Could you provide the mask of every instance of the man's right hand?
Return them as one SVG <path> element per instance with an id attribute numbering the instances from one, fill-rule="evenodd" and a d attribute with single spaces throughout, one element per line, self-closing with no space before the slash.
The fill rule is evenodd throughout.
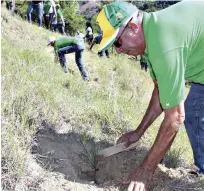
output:
<path id="1" fill-rule="evenodd" d="M 126 144 L 127 147 L 133 143 L 137 142 L 141 137 L 142 135 L 138 133 L 135 131 L 132 131 L 128 132 L 124 134 L 117 140 L 117 144 L 124 142 L 127 142 L 127 146 Z"/>

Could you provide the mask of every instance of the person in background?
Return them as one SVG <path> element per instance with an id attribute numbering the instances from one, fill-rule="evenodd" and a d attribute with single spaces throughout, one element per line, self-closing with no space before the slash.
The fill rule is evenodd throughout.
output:
<path id="1" fill-rule="evenodd" d="M 45 26 L 46 28 L 52 30 L 52 24 L 53 24 L 57 14 L 56 13 L 56 6 L 54 0 L 46 0 L 44 3 L 43 8 L 44 12 L 43 14 Z"/>
<path id="2" fill-rule="evenodd" d="M 88 42 L 89 46 L 93 40 L 93 30 L 92 26 L 90 22 L 86 22 L 86 36 L 85 34 L 86 41 Z"/>
<path id="3" fill-rule="evenodd" d="M 141 11 L 137 7 L 130 3 L 117 1 L 109 4 L 104 7 L 98 15 L 97 20 L 103 33 L 103 38 L 100 44 L 100 50 L 104 50 L 108 47 L 113 46 L 118 54 L 122 53 L 134 56 L 141 55 L 145 56 L 148 61 L 148 65 L 154 86 L 151 99 L 149 105 L 141 122 L 135 130 L 125 133 L 118 139 L 117 143 L 123 142 L 127 142 L 127 146 L 139 140 L 155 120 L 164 112 L 164 115 L 157 136 L 153 145 L 143 161 L 123 184 L 129 184 L 128 191 L 146 191 L 149 183 L 157 166 L 170 148 L 176 136 L 180 126 L 184 123 L 186 130 L 193 152 L 194 162 L 198 169 L 197 173 L 204 174 L 204 53 L 204 1 L 181 1 L 165 9 L 158 11 L 149 13 Z M 188 95 L 185 101 L 185 80 L 191 81 L 191 87 Z"/>
<path id="4" fill-rule="evenodd" d="M 65 30 L 65 23 L 62 11 L 61 12 L 60 4 L 57 3 L 56 6 L 57 22 L 56 24 L 53 24 L 53 31 L 57 32 L 55 31 L 58 29 L 61 34 L 66 35 Z"/>
<path id="5" fill-rule="evenodd" d="M 14 15 L 15 7 L 15 2 L 16 4 L 15 0 L 7 0 L 5 1 L 6 3 L 6 7 L 9 11 L 10 10 L 11 15 Z M 4 1 L 1 1 L 2 4 Z"/>
<path id="6" fill-rule="evenodd" d="M 29 4 L 27 11 L 27 16 L 29 24 L 30 23 L 32 23 L 32 14 L 33 10 L 37 10 L 38 22 L 39 27 L 42 27 L 42 23 L 43 9 L 43 1 L 31 1 Z M 26 0 L 24 2 L 25 4 Z"/>
<path id="7" fill-rule="evenodd" d="M 55 57 L 58 57 L 60 62 L 60 64 L 66 74 L 68 71 L 67 64 L 65 56 L 66 54 L 75 53 L 75 60 L 80 72 L 83 79 L 83 80 L 87 81 L 88 79 L 88 73 L 82 60 L 83 52 L 85 48 L 84 41 L 82 37 L 78 36 L 76 37 L 64 37 L 57 39 L 54 38 L 56 37 L 50 37 L 48 40 L 48 44 L 46 45 L 50 45 L 55 48 L 54 49 L 55 53 Z"/>
<path id="8" fill-rule="evenodd" d="M 96 36 L 90 46 L 90 50 L 92 50 L 93 46 L 96 44 L 100 44 L 100 43 L 102 39 L 102 34 L 98 34 L 100 35 Z M 98 55 L 99 57 L 103 57 L 104 53 L 104 51 L 98 51 Z M 106 49 L 105 52 L 107 58 L 110 58 L 109 53 L 109 49 Z"/>
<path id="9" fill-rule="evenodd" d="M 135 60 L 138 61 L 138 56 L 135 56 Z"/>
<path id="10" fill-rule="evenodd" d="M 140 61 L 141 69 L 142 71 L 144 68 L 147 73 L 148 64 L 147 62 L 148 62 L 145 56 L 141 55 Z"/>

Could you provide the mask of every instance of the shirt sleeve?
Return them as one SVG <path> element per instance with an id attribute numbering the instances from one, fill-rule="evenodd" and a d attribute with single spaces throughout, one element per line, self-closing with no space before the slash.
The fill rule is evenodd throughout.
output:
<path id="1" fill-rule="evenodd" d="M 152 64 L 152 75 L 153 73 L 158 83 L 160 102 L 161 104 L 163 109 L 166 109 L 171 108 L 179 104 L 185 97 L 185 60 L 183 57 L 183 49 L 181 48 L 182 49 L 177 49 L 169 51 L 159 56 L 158 57 Z"/>
<path id="2" fill-rule="evenodd" d="M 91 27 L 88 27 L 86 31 L 87 31 L 88 35 L 91 35 L 92 34 L 92 30 Z"/>
<path id="3" fill-rule="evenodd" d="M 59 17 L 62 17 L 63 15 L 61 10 L 59 10 L 58 13 Z"/>
<path id="4" fill-rule="evenodd" d="M 152 68 L 152 66 L 148 61 L 148 64 L 150 75 L 153 81 L 156 80 L 156 77 Z"/>
<path id="5" fill-rule="evenodd" d="M 140 56 L 142 57 L 139 59 L 141 59 L 140 62 L 143 61 L 144 61 L 148 64 L 150 75 L 153 81 L 157 79 L 156 78 L 153 70 L 152 71 L 152 66 L 147 56 L 147 55 L 144 54 Z"/>

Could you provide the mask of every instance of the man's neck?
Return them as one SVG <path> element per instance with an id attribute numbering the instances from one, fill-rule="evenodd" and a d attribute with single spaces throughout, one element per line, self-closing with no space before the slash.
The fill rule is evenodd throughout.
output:
<path id="1" fill-rule="evenodd" d="M 133 18 L 131 22 L 133 22 L 137 24 L 139 29 L 139 34 L 140 32 L 141 37 L 143 40 L 143 50 L 144 48 L 143 53 L 144 53 L 146 48 L 146 44 L 145 40 L 144 33 L 142 25 L 143 19 L 143 11 L 139 10 L 137 14 L 133 15 Z"/>

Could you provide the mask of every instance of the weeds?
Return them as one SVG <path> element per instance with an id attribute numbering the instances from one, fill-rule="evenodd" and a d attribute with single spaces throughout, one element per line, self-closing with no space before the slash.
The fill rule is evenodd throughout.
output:
<path id="1" fill-rule="evenodd" d="M 96 172 L 98 171 L 97 166 L 98 160 L 97 155 L 98 151 L 96 147 L 96 145 L 93 139 L 87 139 L 87 137 L 84 133 L 82 136 L 81 134 L 80 141 L 81 139 L 81 144 L 82 144 L 85 150 L 86 156 L 86 157 L 91 165 L 94 171 L 94 175 L 93 178 L 95 183 L 97 184 L 96 177 Z"/>
<path id="2" fill-rule="evenodd" d="M 95 143 L 93 139 L 87 139 L 87 137 L 84 133 L 81 137 L 81 143 L 83 146 L 85 150 L 85 152 L 89 162 L 90 162 L 91 165 L 94 170 L 97 170 L 97 152 L 99 151 L 97 151 Z"/>
<path id="3" fill-rule="evenodd" d="M 183 154 L 186 150 L 186 148 L 182 148 L 180 147 L 178 148 L 171 148 L 167 153 L 165 157 L 166 161 L 165 159 L 164 162 L 168 168 L 174 168 L 178 167 L 179 158 L 180 160 Z"/>
<path id="4" fill-rule="evenodd" d="M 66 118 L 73 119 L 77 124 L 72 131 L 85 132 L 89 131 L 92 137 L 99 139 L 105 139 L 109 142 L 113 142 L 124 131 L 136 128 L 140 122 L 148 103 L 148 99 L 144 96 L 151 94 L 151 90 L 153 86 L 149 76 L 145 73 L 140 73 L 140 66 L 123 55 L 112 56 L 108 61 L 100 58 L 95 54 L 88 51 L 84 51 L 84 62 L 89 73 L 92 80 L 88 83 L 84 83 L 81 79 L 79 72 L 74 60 L 74 55 L 67 55 L 68 67 L 73 71 L 73 74 L 65 75 L 61 70 L 59 64 L 54 62 L 53 50 L 45 45 L 47 37 L 53 35 L 53 33 L 33 25 L 32 26 L 17 18 L 9 16 L 9 13 L 2 9 L 2 77 L 2 105 L 1 109 L 2 121 L 2 186 L 3 190 L 13 190 L 20 179 L 27 176 L 25 163 L 26 157 L 31 155 L 30 150 L 30 145 L 37 130 L 41 125 L 43 120 L 47 120 L 53 124 L 59 124 L 61 119 L 66 115 Z M 93 140 L 88 140 L 84 134 L 80 139 L 84 147 L 89 162 L 95 171 L 97 170 L 97 162 L 96 157 L 97 151 L 96 146 Z M 158 128 L 157 121 L 147 133 L 152 140 L 155 136 Z M 181 151 L 171 151 L 176 161 L 182 153 Z M 188 142 L 185 135 L 182 140 L 177 140 L 182 144 Z M 5 22 L 11 20 L 12 18 L 12 22 Z M 183 132 L 181 132 L 180 137 L 182 136 Z"/>

